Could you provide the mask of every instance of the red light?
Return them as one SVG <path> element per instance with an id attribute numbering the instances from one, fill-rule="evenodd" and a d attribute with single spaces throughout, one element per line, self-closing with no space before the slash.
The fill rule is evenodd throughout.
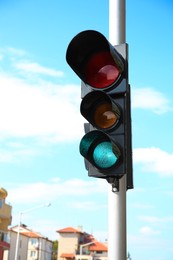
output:
<path id="1" fill-rule="evenodd" d="M 108 87 L 112 85 L 118 78 L 120 74 L 120 70 L 119 69 L 116 65 L 114 60 L 109 52 L 103 51 L 105 52 L 100 52 L 93 55 L 88 61 L 86 65 L 85 70 L 86 76 L 85 74 L 87 84 L 88 84 L 93 87 L 99 89 L 103 89 Z"/>

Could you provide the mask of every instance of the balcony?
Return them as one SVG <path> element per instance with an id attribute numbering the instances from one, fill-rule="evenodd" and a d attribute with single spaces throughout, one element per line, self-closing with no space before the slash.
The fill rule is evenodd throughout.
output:
<path id="1" fill-rule="evenodd" d="M 8 227 L 11 223 L 11 213 L 12 207 L 9 205 L 5 203 L 4 203 L 0 209 L 0 230 L 4 231 L 8 231 Z"/>

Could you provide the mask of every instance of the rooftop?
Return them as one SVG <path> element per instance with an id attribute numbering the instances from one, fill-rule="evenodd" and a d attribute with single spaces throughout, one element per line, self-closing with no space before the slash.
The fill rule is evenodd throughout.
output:
<path id="1" fill-rule="evenodd" d="M 62 258 L 73 259 L 75 258 L 75 255 L 74 254 L 66 253 L 62 253 L 61 256 Z"/>
<path id="2" fill-rule="evenodd" d="M 83 233 L 81 231 L 72 227 L 68 227 L 64 228 L 56 231 L 59 233 Z"/>
<path id="3" fill-rule="evenodd" d="M 94 243 L 89 246 L 89 250 L 92 251 L 108 251 L 108 249 L 106 245 L 100 242 L 96 241 L 94 241 Z"/>
<path id="4" fill-rule="evenodd" d="M 19 232 L 22 234 L 28 237 L 35 238 L 37 238 L 44 237 L 39 234 L 35 232 L 31 232 L 33 231 L 29 232 Z"/>

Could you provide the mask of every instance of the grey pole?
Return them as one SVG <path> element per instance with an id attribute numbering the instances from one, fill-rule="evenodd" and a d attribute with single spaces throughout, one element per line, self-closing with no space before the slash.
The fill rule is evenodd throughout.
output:
<path id="1" fill-rule="evenodd" d="M 20 212 L 19 215 L 19 220 L 17 234 L 16 241 L 15 256 L 15 260 L 19 259 L 18 258 L 19 243 L 20 233 L 21 222 L 22 212 Z"/>
<path id="2" fill-rule="evenodd" d="M 125 5 L 126 7 L 126 1 L 124 0 L 109 0 L 109 41 L 114 45 L 125 43 L 126 39 L 126 10 Z"/>
<path id="3" fill-rule="evenodd" d="M 115 192 L 112 192 L 112 188 L 109 183 L 108 200 L 108 260 L 126 260 L 127 256 L 126 249 L 126 174 L 119 180 L 119 191 Z M 112 45 L 116 45 L 120 44 L 125 43 L 126 39 L 125 34 L 126 34 L 125 25 L 126 21 L 125 12 L 125 0 L 109 0 L 109 39 Z"/>

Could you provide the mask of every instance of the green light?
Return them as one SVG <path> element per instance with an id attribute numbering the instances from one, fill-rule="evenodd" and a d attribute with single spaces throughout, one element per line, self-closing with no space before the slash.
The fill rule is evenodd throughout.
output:
<path id="1" fill-rule="evenodd" d="M 114 153 L 112 150 L 112 146 L 111 142 L 105 141 L 103 142 L 102 142 L 96 146 L 93 152 L 93 159 L 96 165 L 100 168 L 104 169 L 109 168 L 116 164 L 118 158 Z"/>
<path id="2" fill-rule="evenodd" d="M 80 143 L 80 151 L 81 155 L 97 168 L 104 170 L 109 170 L 109 168 L 116 166 L 117 162 L 118 162 L 121 155 L 120 151 L 117 145 L 111 141 L 107 135 L 101 131 L 95 130 L 92 131 L 87 133 L 82 139 Z"/>

